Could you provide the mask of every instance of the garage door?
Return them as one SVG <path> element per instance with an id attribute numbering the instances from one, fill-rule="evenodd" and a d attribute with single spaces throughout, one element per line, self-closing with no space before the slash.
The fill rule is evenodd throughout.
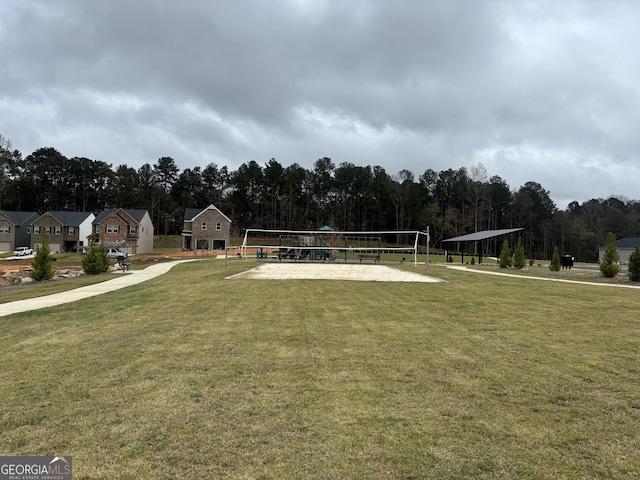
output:
<path id="1" fill-rule="evenodd" d="M 60 248 L 61 244 L 59 243 L 50 243 L 49 245 L 49 249 L 51 253 L 60 253 Z M 34 246 L 34 252 L 38 247 L 42 247 L 42 243 L 36 243 Z"/>
<path id="2" fill-rule="evenodd" d="M 11 246 L 10 242 L 0 242 L 0 252 L 7 252 L 11 251 Z"/>

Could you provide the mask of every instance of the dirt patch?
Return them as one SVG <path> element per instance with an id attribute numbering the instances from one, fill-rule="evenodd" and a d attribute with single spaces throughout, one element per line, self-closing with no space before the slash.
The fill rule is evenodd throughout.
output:
<path id="1" fill-rule="evenodd" d="M 418 273 L 398 269 L 382 265 L 344 264 L 320 264 L 298 263 L 274 263 L 261 265 L 246 272 L 228 278 L 233 279 L 285 280 L 290 279 L 319 279 L 365 281 L 400 282 L 419 282 L 428 283 L 441 282 L 441 280 Z"/>

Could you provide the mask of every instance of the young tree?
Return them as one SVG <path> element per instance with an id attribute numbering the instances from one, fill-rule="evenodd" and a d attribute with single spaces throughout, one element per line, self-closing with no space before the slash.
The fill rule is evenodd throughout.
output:
<path id="1" fill-rule="evenodd" d="M 87 274 L 99 274 L 107 271 L 109 264 L 109 260 L 107 255 L 108 249 L 102 244 L 92 244 L 82 259 L 82 265 L 83 271 Z"/>
<path id="2" fill-rule="evenodd" d="M 561 266 L 559 251 L 557 246 L 555 246 L 554 249 L 552 256 L 551 262 L 549 267 L 551 271 L 555 271 L 556 272 L 560 270 Z"/>
<path id="3" fill-rule="evenodd" d="M 629 276 L 630 280 L 635 281 L 640 281 L 640 246 L 636 245 L 633 251 L 629 257 L 629 268 L 628 266 Z"/>
<path id="4" fill-rule="evenodd" d="M 510 268 L 512 265 L 512 258 L 508 240 L 506 238 L 503 243 L 502 248 L 499 259 L 499 266 L 501 269 Z"/>
<path id="5" fill-rule="evenodd" d="M 524 268 L 526 262 L 526 258 L 525 251 L 523 246 L 521 237 L 518 237 L 518 239 L 514 254 L 513 261 L 514 268 L 520 269 Z"/>
<path id="6" fill-rule="evenodd" d="M 36 254 L 32 262 L 32 270 L 30 277 L 36 281 L 49 280 L 54 277 L 55 272 L 53 268 L 53 261 L 48 244 L 48 236 L 45 231 L 42 236 L 42 245 L 36 247 Z"/>
<path id="7" fill-rule="evenodd" d="M 606 250 L 600 263 L 600 270 L 603 275 L 608 278 L 613 278 L 619 273 L 621 268 L 619 264 L 620 257 L 616 245 L 616 236 L 611 232 L 609 232 L 606 237 L 605 242 L 605 246 Z"/>

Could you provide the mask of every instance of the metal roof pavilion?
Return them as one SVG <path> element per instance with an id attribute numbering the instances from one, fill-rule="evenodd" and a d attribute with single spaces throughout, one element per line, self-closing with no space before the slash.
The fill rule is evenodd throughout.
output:
<path id="1" fill-rule="evenodd" d="M 512 233 L 518 231 L 525 229 L 523 228 L 515 228 L 511 229 L 486 230 L 444 240 L 441 241 L 446 242 L 462 242 L 479 241 L 495 237 Z"/>
<path id="2" fill-rule="evenodd" d="M 519 228 L 505 229 L 491 230 L 487 230 L 448 239 L 441 241 L 444 242 L 458 242 L 462 243 L 471 242 L 478 242 L 487 239 L 509 234 L 519 231 L 523 230 L 525 228 Z M 481 248 L 478 255 L 479 257 L 479 263 L 482 263 L 482 250 Z M 464 263 L 464 249 L 462 252 L 462 263 Z"/>

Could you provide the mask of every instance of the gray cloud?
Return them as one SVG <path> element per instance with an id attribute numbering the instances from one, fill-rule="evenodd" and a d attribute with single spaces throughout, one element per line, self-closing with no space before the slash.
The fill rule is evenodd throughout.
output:
<path id="1" fill-rule="evenodd" d="M 214 2 L 194 0 L 184 2 L 81 0 L 8 0 L 0 20 L 0 38 L 4 55 L 0 79 L 0 132 L 25 154 L 43 146 L 53 146 L 68 156 L 83 156 L 136 167 L 169 155 L 183 168 L 215 162 L 234 168 L 251 159 L 262 163 L 273 157 L 285 165 L 297 162 L 309 168 L 319 156 L 360 165 L 381 165 L 392 174 L 406 168 L 419 175 L 428 168 L 440 170 L 484 163 L 490 175 L 499 175 L 514 189 L 532 179 L 548 190 L 561 209 L 571 201 L 620 194 L 636 199 L 640 183 L 637 154 L 640 141 L 634 130 L 639 120 L 638 61 L 633 48 L 640 39 L 634 21 L 640 12 L 640 5 L 631 1 L 512 2 L 496 0 L 470 1 L 257 1 Z"/>

